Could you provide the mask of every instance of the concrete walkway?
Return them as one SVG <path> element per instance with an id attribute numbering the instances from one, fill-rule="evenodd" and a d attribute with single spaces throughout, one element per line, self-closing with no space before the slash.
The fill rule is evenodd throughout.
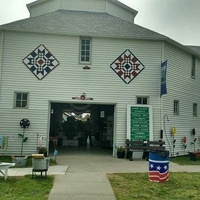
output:
<path id="1" fill-rule="evenodd" d="M 32 174 L 32 168 L 15 168 L 11 167 L 10 169 L 9 167 L 8 174 L 10 176 L 21 176 L 28 175 Z M 64 166 L 58 165 L 54 166 L 50 166 L 48 170 L 48 175 L 65 175 L 69 167 L 70 166 L 62 165 Z"/>
<path id="2" fill-rule="evenodd" d="M 63 200 L 67 199 L 74 200 L 116 200 L 114 193 L 106 175 L 108 173 L 126 173 L 128 172 L 133 173 L 137 172 L 141 173 L 149 171 L 149 162 L 144 160 L 138 160 L 130 161 L 126 159 L 120 159 L 113 157 L 111 152 L 107 150 L 102 150 L 102 152 L 97 153 L 87 149 L 82 151 L 76 152 L 70 151 L 65 153 L 58 156 L 57 161 L 59 164 L 64 165 L 64 164 L 69 165 L 66 175 L 56 175 L 54 185 L 50 193 L 48 200 Z M 177 164 L 170 162 L 169 166 L 170 172 L 200 172 L 200 166 L 181 166 Z"/>
<path id="3" fill-rule="evenodd" d="M 138 160 L 130 161 L 126 159 L 119 159 L 112 156 L 112 152 L 109 150 L 92 151 L 91 149 L 85 149 L 77 151 L 72 150 L 68 149 L 67 151 L 63 152 L 59 152 L 57 159 L 58 165 L 49 167 L 48 175 L 54 174 L 55 178 L 54 185 L 49 195 L 48 200 L 64 200 L 68 199 L 73 200 L 114 200 L 116 199 L 111 186 L 107 178 L 106 173 L 133 173 L 137 172 L 141 173 L 149 171 L 149 162 L 144 160 Z M 170 172 L 200 172 L 200 166 L 181 166 L 177 164 L 170 162 L 169 167 Z M 31 168 L 24 169 L 10 168 L 8 175 L 11 176 L 27 174 L 31 174 Z"/>

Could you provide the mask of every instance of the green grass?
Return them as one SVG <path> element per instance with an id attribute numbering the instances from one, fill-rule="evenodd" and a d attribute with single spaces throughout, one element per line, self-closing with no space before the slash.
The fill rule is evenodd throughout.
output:
<path id="1" fill-rule="evenodd" d="M 150 182 L 148 179 L 148 173 L 121 173 L 107 174 L 107 175 L 112 187 L 117 200 L 150 200 L 148 199 L 155 200 L 186 200 L 190 199 L 195 200 L 199 200 L 200 173 L 186 173 L 170 172 L 169 178 L 169 182 L 162 183 Z"/>
<path id="2" fill-rule="evenodd" d="M 41 177 L 37 177 L 33 179 L 32 179 L 31 175 L 25 175 L 27 176 L 19 177 L 8 177 L 6 181 L 1 176 L 0 179 L 0 200 L 27 200 L 47 200 L 51 189 L 53 186 L 54 177 L 52 176 L 48 176 L 47 178 Z"/>
<path id="3" fill-rule="evenodd" d="M 172 162 L 176 163 L 180 165 L 200 165 L 200 158 L 197 158 L 196 161 L 191 161 L 189 157 L 189 155 L 184 155 L 186 156 L 182 156 L 170 158 L 170 162 Z"/>
<path id="4" fill-rule="evenodd" d="M 148 173 L 121 173 L 107 174 L 108 177 L 111 184 L 117 200 L 150 200 L 148 199 L 155 200 L 160 200 L 158 199 L 167 200 L 186 200 L 190 199 L 195 200 L 200 200 L 199 193 L 200 177 L 200 173 L 194 173 L 170 172 L 169 178 L 169 182 L 162 183 L 150 182 L 148 179 Z M 170 158 L 168 162 L 173 162 L 182 165 L 200 165 L 200 157 L 195 161 L 191 161 L 188 155 L 182 156 Z"/>

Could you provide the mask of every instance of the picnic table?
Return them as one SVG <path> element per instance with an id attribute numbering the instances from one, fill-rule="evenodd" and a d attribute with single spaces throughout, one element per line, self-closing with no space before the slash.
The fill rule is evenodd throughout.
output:
<path id="1" fill-rule="evenodd" d="M 15 163 L 0 162 L 0 173 L 4 176 L 4 180 L 8 179 L 7 178 L 8 173 L 8 169 L 12 166 L 13 168 L 15 165 Z M 4 171 L 5 172 L 2 171 L 3 169 Z"/>

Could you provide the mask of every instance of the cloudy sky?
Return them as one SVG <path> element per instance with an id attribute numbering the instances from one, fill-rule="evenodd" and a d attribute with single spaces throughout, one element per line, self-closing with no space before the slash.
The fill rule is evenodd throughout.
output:
<path id="1" fill-rule="evenodd" d="M 135 19 L 135 23 L 142 26 L 162 34 L 171 38 L 182 44 L 187 45 L 193 45 L 200 46 L 200 9 L 200 0 L 118 0 L 123 3 L 138 11 L 138 13 Z M 26 4 L 36 1 L 34 0 L 0 0 L 0 25 L 18 20 L 29 17 L 29 13 L 26 7 Z"/>

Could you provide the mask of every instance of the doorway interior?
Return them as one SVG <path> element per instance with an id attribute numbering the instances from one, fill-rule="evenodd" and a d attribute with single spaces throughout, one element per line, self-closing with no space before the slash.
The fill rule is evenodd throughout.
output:
<path id="1" fill-rule="evenodd" d="M 51 109 L 49 139 L 50 137 L 49 146 L 49 151 L 55 150 L 55 148 L 63 150 L 64 149 L 74 149 L 79 151 L 87 146 L 89 142 L 85 137 L 84 132 L 84 125 L 89 118 L 91 125 L 91 130 L 92 150 L 96 149 L 98 152 L 100 148 L 113 150 L 114 126 L 114 105 L 100 104 L 65 103 L 51 102 Z"/>

